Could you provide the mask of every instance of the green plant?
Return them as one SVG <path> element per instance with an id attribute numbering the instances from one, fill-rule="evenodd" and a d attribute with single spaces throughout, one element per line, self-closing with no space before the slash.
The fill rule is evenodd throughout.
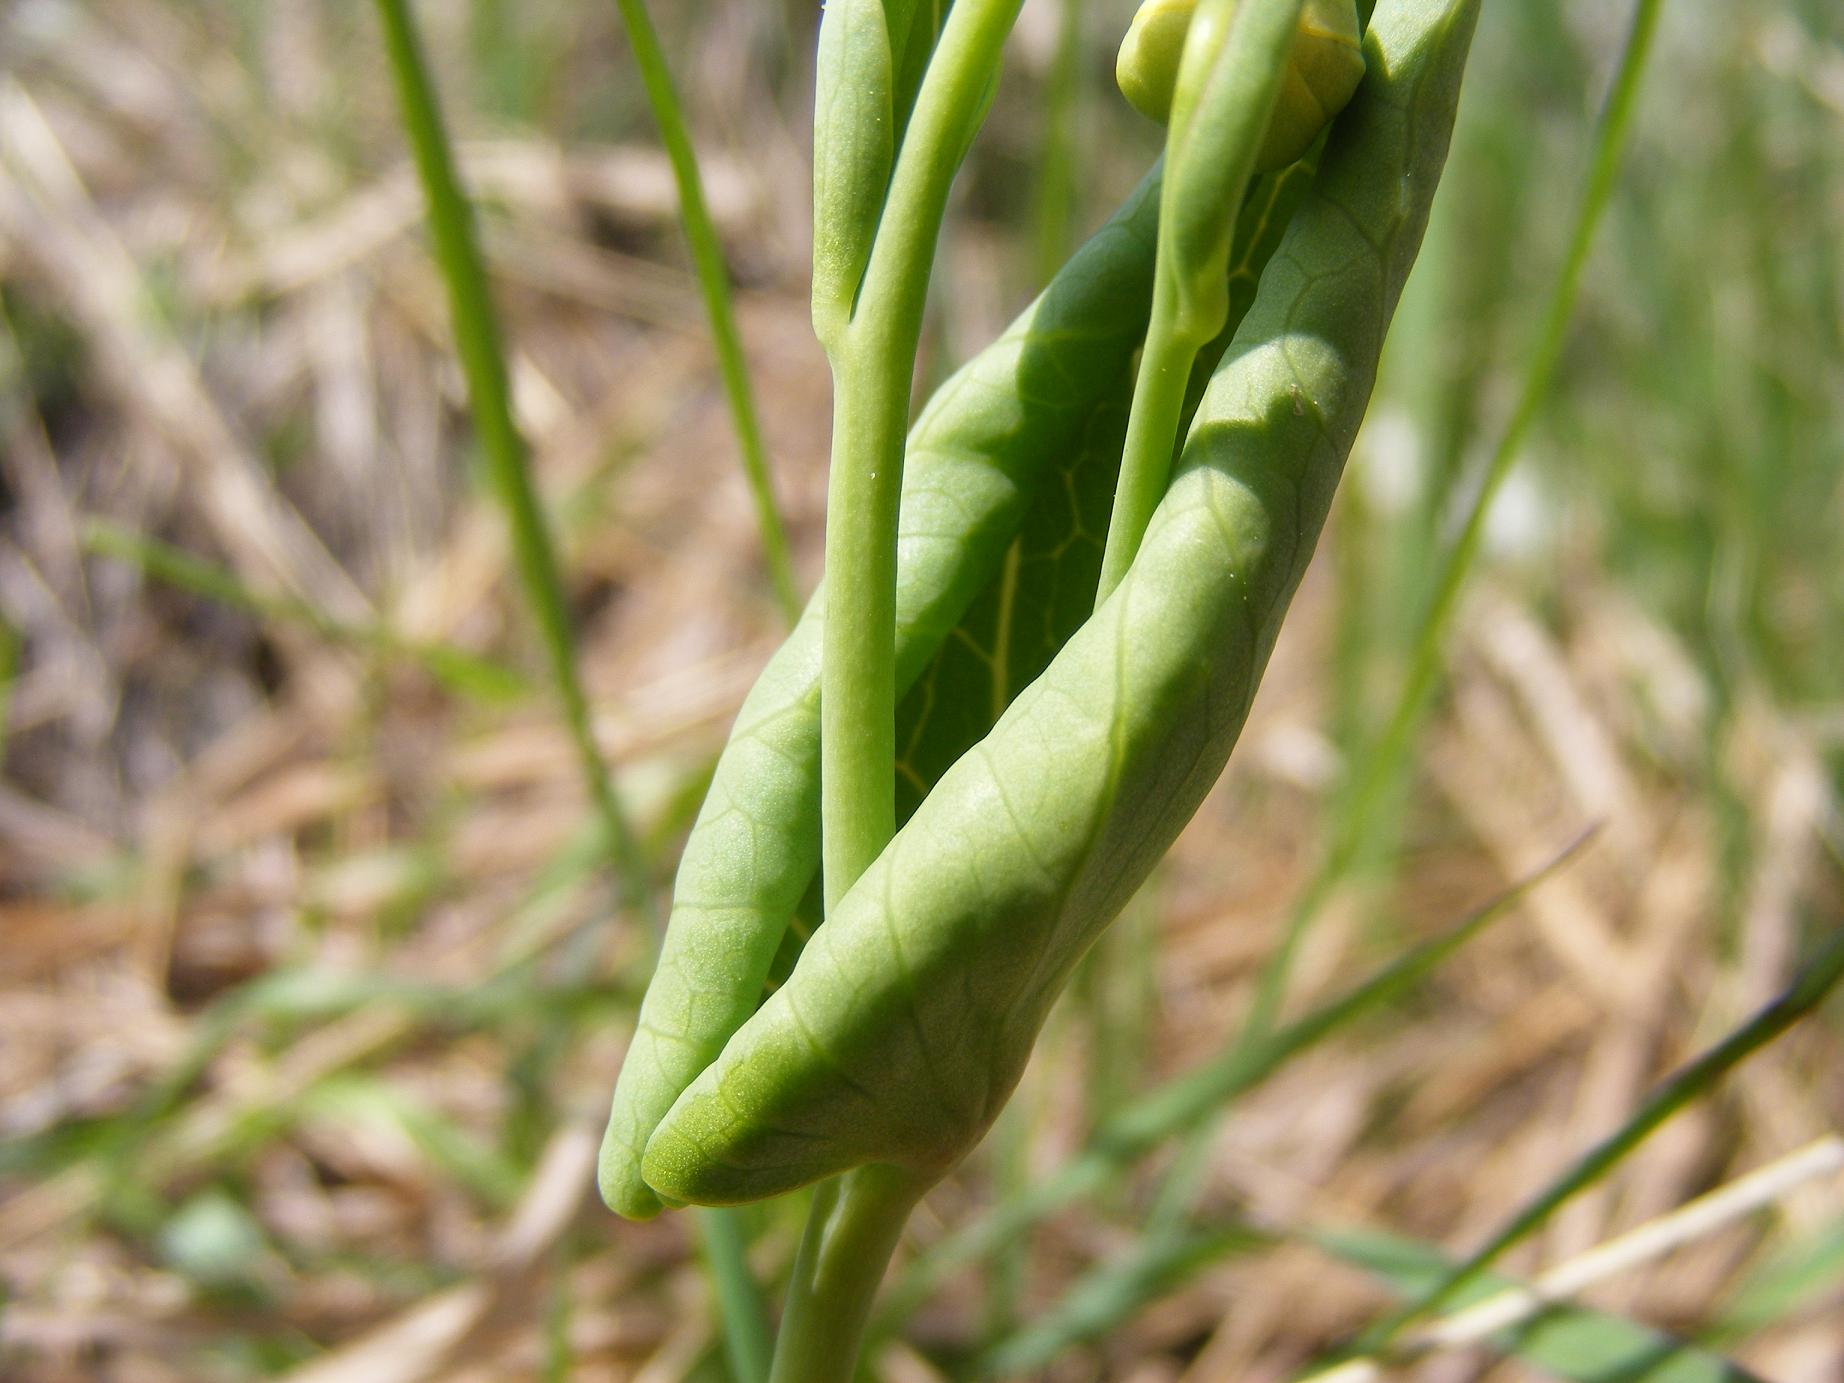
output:
<path id="1" fill-rule="evenodd" d="M 1371 72 L 1327 139 L 1319 167 L 1250 183 L 1301 16 L 1300 0 L 1205 0 L 1185 49 L 1164 167 L 1069 264 L 1006 337 L 963 369 L 902 439 L 924 288 L 948 185 L 984 108 L 1015 3 L 961 0 L 936 36 L 932 8 L 840 0 L 822 25 L 816 172 L 815 326 L 834 366 L 836 397 L 826 585 L 745 704 L 681 863 L 667 940 L 617 1087 L 600 1177 L 611 1206 L 635 1216 L 669 1202 L 738 1203 L 824 1181 L 794 1273 L 776 1377 L 847 1377 L 880 1270 L 914 1201 L 984 1133 L 1015 1083 L 1043 1018 L 1077 958 L 1144 879 L 1222 768 L 1313 543 L 1368 398 L 1384 330 L 1415 253 L 1444 154 L 1476 5 L 1404 0 L 1382 6 L 1366 36 Z M 1042 513 L 1071 507 L 1054 476 L 1105 497 L 1120 464 L 1106 557 L 1064 532 L 1061 561 L 1024 565 Z M 782 985 L 762 993 L 820 863 L 826 916 Z M 944 664 L 963 619 L 994 654 L 977 698 Z M 1012 631 L 978 623 L 996 585 L 1006 616 L 1030 610 L 1035 641 L 1014 684 Z M 901 707 L 897 691 L 918 682 L 935 696 Z M 1194 409 L 1171 482 L 1181 420 Z"/>

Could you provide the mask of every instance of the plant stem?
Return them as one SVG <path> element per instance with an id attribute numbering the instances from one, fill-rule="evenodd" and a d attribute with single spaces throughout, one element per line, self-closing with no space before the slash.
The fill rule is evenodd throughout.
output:
<path id="1" fill-rule="evenodd" d="M 699 166 L 667 62 L 643 0 L 616 0 L 673 173 L 679 196 L 681 222 L 690 250 L 710 322 L 724 388 L 737 436 L 742 464 L 755 507 L 764 557 L 777 602 L 790 624 L 799 616 L 800 599 L 794 579 L 785 529 L 777 503 L 732 302 L 728 275 L 722 248 L 706 203 Z"/>
<path id="2" fill-rule="evenodd" d="M 1095 605 L 1099 606 L 1114 591 L 1129 568 L 1151 518 L 1168 486 L 1177 431 L 1193 364 L 1201 342 L 1179 334 L 1174 328 L 1175 298 L 1164 276 L 1156 282 L 1154 304 L 1136 381 L 1122 463 L 1105 546 Z"/>
<path id="3" fill-rule="evenodd" d="M 836 366 L 832 461 L 828 495 L 825 570 L 838 575 L 824 584 L 825 618 L 822 650 L 821 733 L 822 830 L 824 905 L 828 914 L 894 834 L 895 696 L 894 644 L 897 516 L 910 365 L 904 364 L 900 384 L 887 362 L 849 357 Z"/>
<path id="4" fill-rule="evenodd" d="M 985 111 L 1003 44 L 1022 0 L 965 0 L 954 8 L 932 55 L 894 167 L 876 238 L 851 317 L 823 332 L 834 375 L 835 403 L 826 531 L 826 599 L 821 682 L 822 869 L 828 911 L 877 856 L 894 832 L 895 762 L 894 626 L 898 503 L 914 366 L 929 277 L 949 188 Z"/>
<path id="5" fill-rule="evenodd" d="M 825 910 L 829 912 L 886 846 L 895 829 L 895 603 L 898 506 L 914 368 L 931 268 L 950 186 L 987 108 L 1002 49 L 1022 0 L 963 0 L 952 10 L 929 61 L 895 161 L 874 243 L 849 318 L 828 317 L 819 331 L 833 370 L 835 401 L 827 514 L 821 684 L 822 875 Z M 866 1166 L 818 1186 L 792 1279 L 771 1377 L 775 1383 L 848 1383 L 882 1273 L 924 1185 L 888 1167 Z"/>
<path id="6" fill-rule="evenodd" d="M 1191 372 L 1200 349 L 1223 329 L 1229 309 L 1227 277 L 1236 221 L 1276 99 L 1301 10 L 1301 0 L 1206 0 L 1193 17 L 1166 141 L 1153 306 L 1130 410 L 1128 430 L 1096 595 L 1097 608 L 1111 595 L 1127 571 L 1168 484 Z M 1220 35 L 1213 51 L 1197 25 Z"/>
<path id="7" fill-rule="evenodd" d="M 908 1174 L 890 1166 L 867 1165 L 819 1185 L 795 1263 L 770 1383 L 848 1383 L 853 1376 L 864 1328 L 883 1276 L 907 1219 L 926 1187 Z"/>

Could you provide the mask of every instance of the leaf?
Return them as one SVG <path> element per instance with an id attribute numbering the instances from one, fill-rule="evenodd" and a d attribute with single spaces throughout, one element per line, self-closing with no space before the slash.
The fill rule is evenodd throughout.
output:
<path id="1" fill-rule="evenodd" d="M 1159 182 L 1150 176 L 998 341 L 974 358 L 937 391 L 911 430 L 904 472 L 898 550 L 896 679 L 899 693 L 912 684 L 998 568 L 1054 460 L 1077 446 L 1096 401 L 1127 366 L 1145 328 Z M 631 1217 L 656 1213 L 660 1204 L 638 1174 L 641 1149 L 662 1115 L 754 1010 L 789 924 L 819 865 L 819 675 L 824 587 L 744 701 L 681 859 L 667 935 L 617 1087 L 601 1167 L 602 1191 L 612 1208 Z"/>
<path id="2" fill-rule="evenodd" d="M 891 38 L 893 69 L 893 110 L 896 126 L 896 140 L 899 147 L 928 63 L 947 17 L 948 0 L 883 0 L 886 21 Z"/>
<path id="3" fill-rule="evenodd" d="M 1222 769 L 1315 540 L 1372 387 L 1384 329 L 1414 256 L 1444 155 L 1477 0 L 1430 6 L 1403 0 L 1372 27 L 1380 59 L 1336 130 L 1320 174 L 1263 279 L 1256 300 L 1198 410 L 1180 469 L 1125 580 L 975 747 L 957 762 L 810 941 L 793 973 L 686 1089 L 645 1143 L 643 1180 L 673 1198 L 723 1204 L 771 1195 L 859 1165 L 877 1163 L 936 1177 L 981 1136 L 1017 1081 L 1043 1018 L 1070 969 L 1167 848 Z"/>
<path id="4" fill-rule="evenodd" d="M 1020 692 L 1033 681 L 1091 613 L 1126 427 L 1133 373 L 1125 362 L 1088 411 L 1077 445 L 1056 459 L 999 570 L 940 648 L 898 710 L 897 820 L 906 821 L 942 773 L 985 735 Z M 1314 165 L 1310 160 L 1256 181 L 1239 215 L 1229 279 L 1230 319 L 1219 339 L 1200 356 L 1197 396 L 1254 298 L 1260 275 L 1312 180 Z"/>
<path id="5" fill-rule="evenodd" d="M 1520 1326 L 1491 1337 L 1494 1347 L 1554 1376 L 1575 1383 L 1762 1383 L 1740 1365 L 1665 1333 L 1612 1314 L 1574 1305 L 1557 1305 Z M 1452 1268 L 1452 1262 L 1437 1250 L 1402 1237 L 1371 1231 L 1327 1231 L 1312 1236 L 1320 1248 L 1375 1275 L 1400 1296 L 1413 1299 L 1433 1290 Z M 1451 1303 L 1459 1308 L 1520 1284 L 1489 1275 Z"/>
<path id="6" fill-rule="evenodd" d="M 904 818 L 941 770 L 984 732 L 1028 677 L 996 690 L 990 668 L 950 641 L 962 622 L 977 642 L 981 620 L 994 625 L 1008 546 L 1022 527 L 1035 551 L 1048 555 L 1079 503 L 1094 504 L 1118 457 L 1107 419 L 1123 407 L 1150 286 L 1157 178 L 1149 178 L 1011 329 L 938 391 L 912 430 L 905 472 L 899 571 L 897 667 L 899 686 L 911 686 L 933 658 L 948 660 L 932 675 L 978 688 L 952 704 L 983 710 L 935 730 L 920 702 L 905 705 L 902 741 L 916 746 L 909 777 L 898 777 Z M 617 1091 L 604 1164 L 604 1193 L 622 1213 L 648 1214 L 658 1207 L 637 1174 L 640 1146 L 670 1104 L 756 1006 L 762 979 L 783 982 L 818 918 L 818 674 L 822 600 L 817 594 L 801 624 L 770 662 L 743 707 L 684 852 L 665 952 Z M 1306 164 L 1260 181 L 1243 212 L 1230 288 L 1234 315 L 1239 319 L 1312 174 Z M 1039 626 L 1016 618 L 1009 667 L 1036 673 L 1079 621 L 1074 592 L 1093 589 L 1080 545 L 1071 545 L 1071 576 L 1050 560 L 1025 568 L 1036 581 L 1023 603 L 1042 602 L 1050 628 L 1028 648 L 1022 635 Z M 689 977 L 706 949 L 718 952 L 734 987 L 694 999 Z"/>
<path id="7" fill-rule="evenodd" d="M 1091 611 L 1126 419 L 1124 397 L 1131 378 L 1124 374 L 1090 415 L 1079 445 L 1057 465 L 1003 559 L 998 573 L 951 633 L 900 707 L 898 717 L 897 816 L 906 821 L 938 778 L 991 728 L 1011 701 L 1036 678 Z"/>

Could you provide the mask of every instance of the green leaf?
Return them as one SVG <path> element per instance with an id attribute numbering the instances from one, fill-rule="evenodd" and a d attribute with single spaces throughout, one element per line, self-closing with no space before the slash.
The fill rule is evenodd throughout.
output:
<path id="1" fill-rule="evenodd" d="M 1762 1383 L 1738 1364 L 1679 1339 L 1616 1315 L 1576 1305 L 1556 1305 L 1521 1325 L 1492 1336 L 1493 1347 L 1553 1376 L 1574 1383 Z M 1414 1298 L 1435 1289 L 1453 1266 L 1437 1249 L 1397 1236 L 1371 1231 L 1325 1231 L 1311 1236 L 1320 1248 L 1375 1275 L 1401 1297 Z M 1483 1277 L 1450 1304 L 1459 1308 L 1520 1284 L 1494 1276 Z"/>
<path id="2" fill-rule="evenodd" d="M 897 820 L 906 821 L 942 774 L 987 733 L 1016 696 L 1036 678 L 1090 613 L 1126 419 L 1124 400 L 1130 378 L 1123 371 L 1091 413 L 1077 448 L 1059 459 L 1017 538 L 1006 550 L 997 576 L 980 594 L 902 703 L 898 716 Z"/>
<path id="3" fill-rule="evenodd" d="M 1114 440 L 1147 310 L 1159 181 L 1151 176 L 1001 338 L 951 378 L 926 405 L 909 438 L 901 516 L 896 662 L 899 689 L 929 673 L 952 694 L 906 698 L 898 743 L 910 747 L 898 776 L 898 809 L 905 820 L 942 770 L 975 742 L 1081 621 L 1093 592 L 1093 553 L 1074 522 L 1111 482 L 1120 451 Z M 783 981 L 818 916 L 818 675 L 823 589 L 745 700 L 682 858 L 667 943 L 618 1084 L 603 1161 L 603 1195 L 624 1215 L 653 1214 L 659 1204 L 638 1177 L 639 1151 L 662 1114 L 756 1007 L 765 980 Z M 1310 164 L 1259 180 L 1242 212 L 1230 284 L 1233 315 L 1239 320 L 1253 300 L 1257 280 L 1311 181 Z M 732 985 L 720 993 L 690 981 L 704 954 L 718 954 Z M 1012 632 L 1005 660 L 990 657 L 1007 600 L 1035 613 L 1005 616 Z M 1021 531 L 1017 572 L 1008 595 L 1004 568 Z"/>
<path id="4" fill-rule="evenodd" d="M 1091 613 L 1126 427 L 1133 373 L 1124 359 L 1112 380 L 1103 380 L 1073 446 L 1057 455 L 999 569 L 943 643 L 898 710 L 897 816 L 905 822 L 941 775 L 988 732 L 1019 693 L 1034 680 Z M 1197 396 L 1253 300 L 1260 276 L 1312 180 L 1314 166 L 1309 161 L 1257 180 L 1239 213 L 1229 276 L 1230 319 L 1198 371 Z"/>
<path id="5" fill-rule="evenodd" d="M 1078 446 L 1098 397 L 1127 369 L 1145 326 L 1158 192 L 1157 177 L 1149 177 L 1000 338 L 951 377 L 926 405 L 909 434 L 898 540 L 896 682 L 907 690 L 993 577 L 1057 459 Z M 619 1078 L 601 1164 L 602 1192 L 614 1209 L 631 1217 L 657 1213 L 660 1204 L 638 1174 L 644 1142 L 671 1104 L 755 1009 L 777 952 L 819 866 L 819 683 L 824 586 L 745 699 L 681 858 L 665 945 Z"/>
<path id="6" fill-rule="evenodd" d="M 1381 57 L 1336 131 L 1321 169 L 1197 413 L 1181 467 L 1125 580 L 975 748 L 961 758 L 813 937 L 792 974 L 680 1096 L 644 1145 L 644 1181 L 676 1199 L 724 1204 L 773 1194 L 863 1164 L 888 1164 L 922 1177 L 938 1175 L 980 1137 L 1014 1086 L 1049 1005 L 1080 954 L 1144 879 L 1220 773 L 1315 540 L 1369 396 L 1384 330 L 1413 258 L 1442 163 L 1476 5 L 1402 3 L 1379 15 L 1370 37 Z M 715 955 L 695 978 L 699 998 L 727 988 L 733 963 Z"/>
<path id="7" fill-rule="evenodd" d="M 883 0 L 887 26 L 891 36 L 893 81 L 893 110 L 896 126 L 896 139 L 899 146 L 930 58 L 947 16 L 950 0 Z"/>

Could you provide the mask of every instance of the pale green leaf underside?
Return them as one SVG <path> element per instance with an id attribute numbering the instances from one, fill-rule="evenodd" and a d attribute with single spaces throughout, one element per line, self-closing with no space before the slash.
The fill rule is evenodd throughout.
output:
<path id="1" fill-rule="evenodd" d="M 1158 182 L 1150 177 L 1014 327 L 938 392 L 911 433 L 899 546 L 898 684 L 914 685 L 899 722 L 898 820 L 905 820 L 941 772 L 984 734 L 1089 613 L 1131 384 L 1131 362 L 1147 312 Z M 641 1150 L 659 1118 L 761 1000 L 760 972 L 784 978 L 818 905 L 818 674 L 822 600 L 817 595 L 796 632 L 771 661 L 741 711 L 680 868 L 666 950 L 620 1079 L 602 1161 L 603 1193 L 622 1214 L 645 1215 L 659 1204 L 638 1175 Z M 1260 180 L 1242 214 L 1231 281 L 1232 312 L 1239 318 L 1312 172 L 1306 166 Z M 702 988 L 679 976 L 709 961 Z"/>
<path id="2" fill-rule="evenodd" d="M 646 1144 L 645 1179 L 673 1197 L 719 1203 L 761 1198 L 870 1161 L 938 1175 L 979 1137 L 1015 1083 L 1044 1014 L 1071 966 L 1162 854 L 1219 773 L 1241 724 L 1287 603 L 1310 554 L 1370 392 L 1386 323 L 1414 256 L 1444 155 L 1476 2 L 1404 0 L 1381 7 L 1367 42 L 1370 76 L 1334 130 L 1319 177 L 1264 275 L 1255 302 L 1197 411 L 1179 470 L 1124 582 L 972 750 L 960 758 L 810 942 L 794 972 L 685 1091 Z"/>
<path id="3" fill-rule="evenodd" d="M 942 773 L 984 736 L 1019 693 L 1034 680 L 1092 611 L 1124 438 L 1133 375 L 1126 364 L 1091 410 L 1077 446 L 1056 457 L 996 574 L 938 650 L 899 709 L 898 722 L 898 821 L 906 821 Z M 1237 225 L 1235 256 L 1229 274 L 1232 331 L 1253 300 L 1256 285 L 1313 173 L 1305 163 L 1252 185 Z M 1230 337 L 1227 330 L 1199 374 L 1204 379 Z"/>
<path id="4" fill-rule="evenodd" d="M 900 689 L 910 686 L 999 566 L 1052 462 L 1076 453 L 1098 403 L 1123 376 L 1144 330 L 1152 267 L 1158 181 L 1153 176 L 1067 264 L 1043 295 L 1004 335 L 949 380 L 930 401 L 911 432 L 902 494 L 897 601 L 897 676 Z M 600 1170 L 603 1195 L 622 1214 L 644 1217 L 660 1207 L 640 1176 L 640 1154 L 659 1119 L 756 1007 L 776 949 L 819 864 L 819 684 L 823 591 L 816 594 L 793 634 L 770 661 L 742 708 L 682 857 L 665 944 L 617 1084 Z"/>

